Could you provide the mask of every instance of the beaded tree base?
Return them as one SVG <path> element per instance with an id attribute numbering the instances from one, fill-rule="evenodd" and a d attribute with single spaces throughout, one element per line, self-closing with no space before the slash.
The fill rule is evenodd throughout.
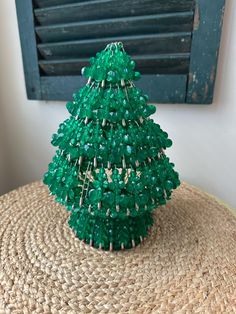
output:
<path id="1" fill-rule="evenodd" d="M 149 211 L 141 216 L 134 217 L 130 217 L 122 220 L 118 218 L 116 219 L 105 219 L 87 214 L 82 213 L 74 211 L 70 217 L 69 223 L 70 227 L 74 230 L 79 239 L 92 246 L 98 248 L 113 251 L 111 250 L 129 249 L 141 243 L 148 234 L 148 229 L 153 223 L 152 215 Z"/>
<path id="2" fill-rule="evenodd" d="M 182 184 L 174 193 L 171 201 L 154 212 L 154 223 L 149 235 L 142 244 L 131 250 L 113 252 L 95 249 L 79 240 L 68 225 L 69 213 L 49 195 L 47 187 L 40 182 L 35 182 L 0 197 L 0 313 L 5 314 L 39 314 L 118 313 L 143 314 L 156 313 L 234 313 L 236 306 L 236 219 L 228 209 L 206 194 L 186 184 Z"/>

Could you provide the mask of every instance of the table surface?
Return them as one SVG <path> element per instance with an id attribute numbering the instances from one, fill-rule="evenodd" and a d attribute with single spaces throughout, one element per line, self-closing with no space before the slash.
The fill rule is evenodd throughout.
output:
<path id="1" fill-rule="evenodd" d="M 154 214 L 154 224 L 147 239 L 139 246 L 130 250 L 115 252 L 106 252 L 92 248 L 77 239 L 67 223 L 69 213 L 60 205 L 55 203 L 53 197 L 49 196 L 48 189 L 39 181 L 20 188 L 0 197 L 0 313 L 198 313 L 234 313 L 236 308 L 236 219 L 230 210 L 205 193 L 183 182 L 173 194 L 172 200 L 165 206 L 158 208 Z"/>

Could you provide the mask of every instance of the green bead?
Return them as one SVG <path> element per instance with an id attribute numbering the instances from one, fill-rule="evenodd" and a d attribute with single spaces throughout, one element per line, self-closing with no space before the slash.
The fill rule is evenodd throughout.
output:
<path id="1" fill-rule="evenodd" d="M 169 139 L 167 139 L 166 143 L 166 147 L 171 147 L 172 145 L 172 141 Z"/>
<path id="2" fill-rule="evenodd" d="M 107 81 L 111 82 L 115 81 L 116 77 L 116 73 L 113 71 L 109 71 L 107 74 Z"/>
<path id="3" fill-rule="evenodd" d="M 134 80 L 136 80 L 140 79 L 141 75 L 140 72 L 135 72 L 134 75 Z"/>
<path id="4" fill-rule="evenodd" d="M 172 181 L 169 180 L 165 182 L 165 188 L 168 190 L 172 190 L 174 186 Z"/>
<path id="5" fill-rule="evenodd" d="M 100 197 L 99 189 L 95 190 L 96 189 L 91 189 L 89 192 L 89 198 L 92 203 L 93 201 L 93 203 L 98 201 Z"/>
<path id="6" fill-rule="evenodd" d="M 145 193 L 140 193 L 138 196 L 139 205 L 143 206 L 144 205 L 148 202 L 148 195 Z"/>
<path id="7" fill-rule="evenodd" d="M 93 185 L 96 189 L 97 188 L 101 186 L 101 184 L 98 180 L 94 180 L 96 181 L 93 181 Z"/>
<path id="8" fill-rule="evenodd" d="M 81 70 L 81 75 L 87 77 L 89 77 L 91 73 L 90 72 L 90 68 L 88 67 L 83 67 Z"/>
<path id="9" fill-rule="evenodd" d="M 132 60 L 130 63 L 131 68 L 134 69 L 136 65 L 135 62 L 135 61 Z"/>
<path id="10" fill-rule="evenodd" d="M 118 198 L 118 200 L 119 204 L 123 207 L 127 207 L 129 204 L 129 197 L 124 194 L 121 194 Z"/>
<path id="11" fill-rule="evenodd" d="M 150 115 L 155 113 L 156 111 L 156 107 L 153 105 L 149 105 L 148 107 Z"/>
<path id="12" fill-rule="evenodd" d="M 128 134 L 124 136 L 124 143 L 129 143 L 130 141 L 129 135 Z"/>
<path id="13" fill-rule="evenodd" d="M 128 155 L 132 155 L 134 151 L 134 148 L 132 146 L 128 145 L 127 145 L 125 150 L 125 154 Z"/>
<path id="14" fill-rule="evenodd" d="M 109 206 L 107 207 L 112 207 L 114 205 L 115 201 L 115 196 L 113 192 L 109 191 L 107 192 L 105 192 L 103 196 L 103 202 Z"/>
<path id="15" fill-rule="evenodd" d="M 91 64 L 94 64 L 96 60 L 94 57 L 91 57 L 89 60 Z"/>
<path id="16" fill-rule="evenodd" d="M 104 80 L 106 75 L 105 71 L 104 70 L 101 66 L 97 66 L 96 70 L 94 74 L 94 79 L 100 81 Z"/>

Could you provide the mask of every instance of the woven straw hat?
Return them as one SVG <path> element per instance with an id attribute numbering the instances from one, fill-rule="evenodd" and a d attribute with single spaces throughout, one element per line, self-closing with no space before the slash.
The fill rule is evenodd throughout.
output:
<path id="1" fill-rule="evenodd" d="M 92 248 L 77 239 L 67 224 L 68 214 L 64 208 L 54 202 L 47 189 L 41 182 L 36 182 L 9 193 L 0 198 L 0 313 L 143 313 L 232 313 L 236 311 L 236 219 L 228 209 L 206 194 L 186 184 L 182 184 L 174 193 L 172 200 L 165 206 L 155 212 L 155 224 L 146 240 L 139 246 L 131 250 L 115 252 L 106 252 Z"/>

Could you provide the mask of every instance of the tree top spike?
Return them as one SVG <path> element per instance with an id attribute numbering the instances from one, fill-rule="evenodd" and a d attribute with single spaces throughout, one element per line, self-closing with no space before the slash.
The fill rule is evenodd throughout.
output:
<path id="1" fill-rule="evenodd" d="M 125 51 L 122 42 L 112 42 L 107 45 L 105 49 L 98 53 L 97 53 L 95 57 L 90 58 L 90 65 L 86 67 L 81 70 L 82 75 L 86 77 L 91 81 L 100 82 L 104 81 L 105 83 L 112 84 L 116 84 L 121 85 L 121 81 L 128 82 L 134 80 L 140 79 L 140 73 L 135 70 L 135 62 L 131 58 Z"/>
<path id="2" fill-rule="evenodd" d="M 123 44 L 122 42 L 111 42 L 113 43 L 109 43 L 106 47 L 105 49 L 120 48 L 124 49 Z"/>

